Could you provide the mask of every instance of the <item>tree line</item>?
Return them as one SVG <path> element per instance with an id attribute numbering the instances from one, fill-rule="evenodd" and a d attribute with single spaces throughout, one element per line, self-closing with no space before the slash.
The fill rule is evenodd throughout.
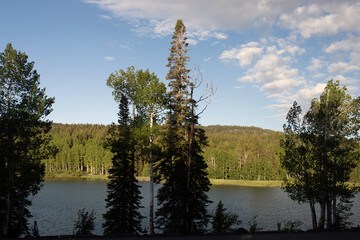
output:
<path id="1" fill-rule="evenodd" d="M 256 127 L 228 126 L 212 125 L 214 126 L 201 126 L 206 132 L 208 139 L 208 146 L 205 146 L 203 155 L 208 167 L 209 178 L 218 179 L 245 180 L 282 180 L 288 176 L 285 169 L 281 167 L 280 160 L 280 153 L 283 151 L 280 145 L 280 140 L 284 137 L 284 133 Z M 50 142 L 52 146 L 56 147 L 56 152 L 47 159 L 43 160 L 45 166 L 46 174 L 50 176 L 57 172 L 64 172 L 77 176 L 89 174 L 103 175 L 107 175 L 112 165 L 111 159 L 112 155 L 111 151 L 103 147 L 109 127 L 104 125 L 80 124 L 62 124 L 54 123 L 49 133 L 52 138 Z M 144 159 L 140 159 L 135 165 L 135 172 L 136 176 L 149 177 L 149 163 Z M 357 165 L 351 172 L 350 182 L 360 183 L 360 169 Z"/>

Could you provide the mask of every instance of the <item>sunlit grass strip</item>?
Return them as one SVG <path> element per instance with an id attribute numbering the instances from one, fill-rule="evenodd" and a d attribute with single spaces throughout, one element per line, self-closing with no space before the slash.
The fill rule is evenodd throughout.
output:
<path id="1" fill-rule="evenodd" d="M 282 187 L 284 183 L 283 182 L 278 180 L 272 181 L 268 181 L 246 180 L 242 180 L 214 179 L 210 179 L 211 184 L 213 185 L 236 186 L 259 187 Z M 82 178 L 80 179 L 97 180 L 108 180 L 107 176 L 105 175 L 89 175 L 77 176 L 71 173 L 53 173 L 46 176 L 44 180 L 59 179 L 76 179 Z M 150 177 L 143 177 L 139 176 L 138 178 L 137 176 L 138 181 L 150 181 Z M 355 186 L 360 188 L 360 183 L 352 183 L 348 182 L 347 184 L 351 186 Z"/>
<path id="2" fill-rule="evenodd" d="M 279 180 L 273 181 L 263 181 L 239 180 L 233 180 L 215 179 L 210 179 L 211 184 L 214 185 L 220 185 L 239 186 L 258 187 L 279 187 L 283 186 L 283 181 L 277 181 Z"/>

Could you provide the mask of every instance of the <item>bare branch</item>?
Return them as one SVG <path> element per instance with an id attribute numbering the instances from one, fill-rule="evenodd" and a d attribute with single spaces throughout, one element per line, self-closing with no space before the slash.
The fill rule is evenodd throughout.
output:
<path id="1" fill-rule="evenodd" d="M 205 89 L 201 96 L 196 100 L 194 99 L 196 105 L 197 105 L 202 102 L 205 102 L 205 105 L 201 111 L 197 114 L 195 115 L 197 116 L 201 115 L 207 108 L 210 103 L 211 103 L 212 99 L 212 98 L 215 94 L 217 90 L 217 88 L 214 88 L 213 82 L 209 83 L 210 82 L 206 82 L 205 85 Z M 203 77 L 200 70 L 198 66 L 195 66 L 194 75 L 195 76 L 191 79 L 192 81 L 191 86 L 190 84 L 191 92 L 195 91 L 194 90 L 194 89 L 199 88 L 204 82 Z"/>

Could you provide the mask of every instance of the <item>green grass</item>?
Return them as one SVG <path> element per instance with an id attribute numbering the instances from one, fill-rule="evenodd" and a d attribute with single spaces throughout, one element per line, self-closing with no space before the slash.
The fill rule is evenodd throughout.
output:
<path id="1" fill-rule="evenodd" d="M 233 180 L 215 179 L 210 179 L 211 184 L 214 185 L 219 185 L 238 186 L 257 187 L 281 187 L 283 183 L 283 181 L 261 181 L 243 180 Z"/>
<path id="2" fill-rule="evenodd" d="M 239 186 L 260 187 L 278 187 L 282 186 L 283 181 L 261 181 L 239 180 L 234 180 L 214 179 L 210 179 L 211 184 L 214 185 L 218 185 Z M 45 177 L 45 181 L 47 181 L 57 179 L 76 179 L 97 180 L 103 180 L 101 181 L 108 180 L 108 179 L 106 175 L 81 175 L 77 173 L 63 172 L 60 172 L 56 173 L 47 173 Z M 149 177 L 137 177 L 138 181 L 149 181 Z"/>
<path id="3" fill-rule="evenodd" d="M 283 187 L 283 181 L 276 180 L 274 181 L 268 181 L 246 180 L 234 180 L 214 179 L 210 179 L 211 184 L 217 186 L 217 185 L 230 186 L 235 186 L 258 187 Z M 107 181 L 108 179 L 106 175 L 82 175 L 76 172 L 75 173 L 67 172 L 59 172 L 55 173 L 46 173 L 45 181 L 58 180 L 62 179 L 63 180 L 74 180 L 79 179 L 99 181 Z M 137 177 L 138 181 L 150 181 L 149 177 L 143 177 L 139 176 L 141 177 Z M 360 187 L 360 183 L 352 183 L 348 182 L 349 185 L 354 185 Z"/>

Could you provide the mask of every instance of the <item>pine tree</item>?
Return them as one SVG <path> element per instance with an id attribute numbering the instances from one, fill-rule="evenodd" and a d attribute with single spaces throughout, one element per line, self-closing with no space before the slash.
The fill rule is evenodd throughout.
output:
<path id="1" fill-rule="evenodd" d="M 122 95 L 120 101 L 120 106 L 118 126 L 113 125 L 109 130 L 110 137 L 107 143 L 114 155 L 112 159 L 113 165 L 109 172 L 108 194 L 106 200 L 106 204 L 107 212 L 103 215 L 105 222 L 103 226 L 105 230 L 105 234 L 138 234 L 142 232 L 141 223 L 141 219 L 143 218 L 139 212 L 141 198 L 140 193 L 139 186 L 135 177 L 134 158 L 134 147 L 132 134 L 132 130 L 129 118 L 128 100 L 125 95 Z"/>
<path id="2" fill-rule="evenodd" d="M 31 217 L 28 207 L 31 203 L 30 196 L 35 194 L 39 191 L 44 174 L 44 167 L 41 161 L 47 158 L 49 153 L 47 148 L 50 138 L 45 134 L 51 129 L 51 122 L 45 119 L 50 114 L 54 98 L 48 98 L 45 93 L 45 89 L 40 88 L 39 74 L 33 68 L 35 62 L 27 62 L 28 56 L 12 48 L 12 44 L 8 44 L 4 52 L 0 54 L 0 164 L 0 235 L 6 236 L 17 237 L 28 232 L 28 218 Z"/>
<path id="3" fill-rule="evenodd" d="M 206 170 L 207 166 L 201 154 L 203 147 L 207 141 L 203 130 L 196 127 L 198 117 L 195 113 L 196 103 L 193 99 L 193 94 L 194 86 L 188 74 L 190 70 L 186 68 L 189 58 L 186 54 L 187 50 L 186 36 L 185 38 L 186 30 L 182 20 L 178 20 L 175 27 L 175 31 L 172 39 L 168 66 L 169 70 L 167 77 L 169 81 L 169 103 L 166 123 L 164 127 L 164 157 L 157 165 L 158 170 L 165 180 L 164 185 L 159 189 L 157 197 L 160 207 L 156 213 L 157 219 L 157 227 L 169 233 L 179 232 L 186 234 L 191 234 L 203 231 L 209 219 L 206 207 L 209 202 L 206 192 L 209 190 L 210 183 L 207 177 Z"/>

